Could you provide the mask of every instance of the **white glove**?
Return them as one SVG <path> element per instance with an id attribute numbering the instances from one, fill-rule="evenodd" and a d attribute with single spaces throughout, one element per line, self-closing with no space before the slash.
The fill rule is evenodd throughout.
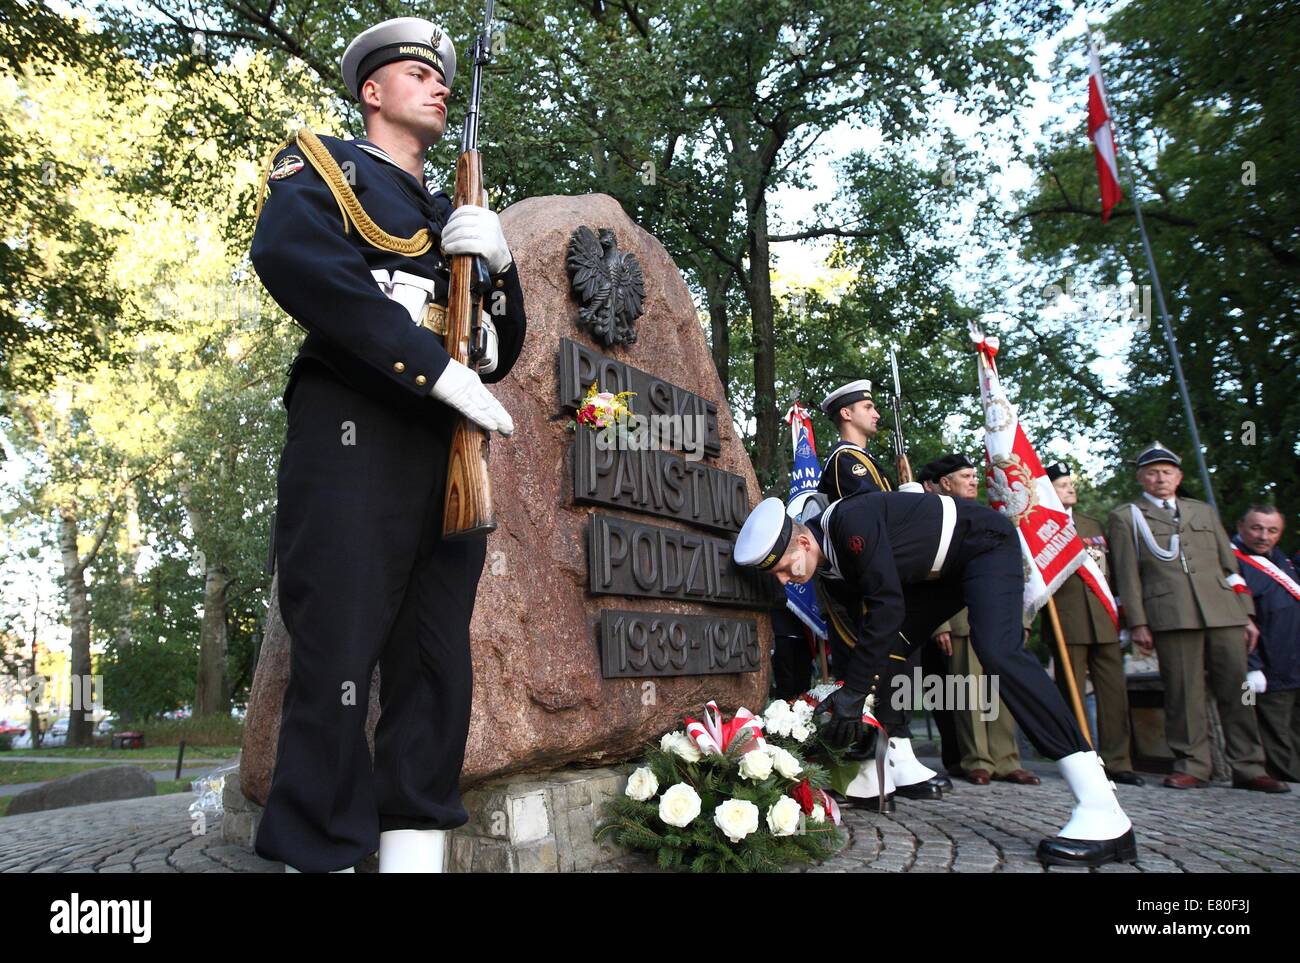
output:
<path id="1" fill-rule="evenodd" d="M 500 274 L 512 264 L 512 257 L 496 213 L 484 207 L 472 205 L 462 205 L 454 210 L 443 228 L 442 237 L 442 252 L 447 255 L 460 255 L 469 254 L 482 256 L 492 274 Z"/>
<path id="2" fill-rule="evenodd" d="M 430 395 L 458 410 L 466 417 L 488 431 L 497 430 L 505 437 L 511 435 L 514 428 L 512 419 L 506 410 L 483 385 L 478 375 L 468 367 L 454 360 L 450 360 L 444 372 L 433 385 Z"/>
<path id="3" fill-rule="evenodd" d="M 1256 695 L 1266 693 L 1266 679 L 1263 672 L 1258 670 L 1253 670 L 1247 672 L 1246 681 L 1248 686 Z"/>
<path id="4" fill-rule="evenodd" d="M 898 491 L 912 492 L 917 493 L 925 493 L 925 490 L 920 483 L 914 481 L 905 483 L 899 486 Z"/>

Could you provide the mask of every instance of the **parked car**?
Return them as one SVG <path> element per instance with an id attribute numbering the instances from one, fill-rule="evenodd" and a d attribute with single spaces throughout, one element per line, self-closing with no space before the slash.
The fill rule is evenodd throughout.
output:
<path id="1" fill-rule="evenodd" d="M 42 740 L 42 747 L 52 748 L 66 746 L 69 726 L 69 719 L 65 717 L 55 721 Z"/>
<path id="2" fill-rule="evenodd" d="M 32 749 L 32 738 L 30 732 L 25 731 L 20 735 L 13 737 L 11 744 L 11 749 Z"/>
<path id="3" fill-rule="evenodd" d="M 9 720 L 0 720 L 0 735 L 10 734 L 16 738 L 26 733 L 27 729 L 27 723 L 17 720 Z"/>

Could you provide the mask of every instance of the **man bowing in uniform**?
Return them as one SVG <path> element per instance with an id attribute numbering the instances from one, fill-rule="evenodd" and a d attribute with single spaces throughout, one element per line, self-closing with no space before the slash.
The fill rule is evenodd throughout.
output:
<path id="1" fill-rule="evenodd" d="M 822 509 L 805 503 L 799 520 L 792 519 L 780 499 L 768 498 L 749 515 L 735 544 L 735 562 L 775 574 L 781 583 L 806 582 L 815 576 L 850 587 L 863 603 L 857 627 L 858 639 L 842 685 L 822 704 L 831 714 L 828 738 L 840 746 L 860 737 L 866 710 L 888 728 L 899 713 L 892 705 L 892 681 L 911 646 L 928 639 L 934 628 L 965 606 L 969 613 L 973 644 L 987 672 L 999 675 L 1002 695 L 1031 741 L 1047 757 L 1056 760 L 1078 803 L 1068 823 L 1056 837 L 1039 842 L 1038 857 L 1047 864 L 1092 865 L 1137 858 L 1131 822 L 1120 807 L 1096 753 L 1090 750 L 1068 708 L 1040 665 L 1024 647 L 1022 620 L 1023 575 L 1020 546 L 1011 522 L 998 512 L 973 502 L 939 495 L 896 492 L 851 495 Z"/>
<path id="2" fill-rule="evenodd" d="M 360 105 L 367 139 L 347 141 L 301 132 L 275 155 L 252 244 L 251 260 L 269 294 L 308 332 L 289 375 L 287 440 L 280 459 L 274 543 L 282 616 L 292 639 L 290 677 L 283 701 L 275 771 L 255 843 L 256 853 L 298 872 L 344 872 L 378 849 L 380 872 L 438 871 L 442 866 L 445 832 L 468 821 L 458 790 L 471 706 L 470 620 L 485 554 L 485 535 L 445 541 L 441 533 L 450 441 L 460 418 L 509 436 L 514 423 L 483 383 L 503 379 L 520 354 L 525 335 L 524 304 L 517 271 L 495 214 L 483 207 L 459 206 L 424 178 L 425 153 L 444 136 L 457 56 L 448 37 L 429 20 L 407 17 L 382 22 L 355 37 L 341 58 L 344 83 Z M 450 255 L 477 255 L 491 276 L 477 370 L 451 359 L 443 341 Z M 365 731 L 369 684 L 376 662 L 381 668 L 381 708 L 372 767 Z"/>
<path id="3" fill-rule="evenodd" d="M 831 501 L 859 492 L 892 491 L 892 486 L 879 463 L 866 449 L 867 442 L 876 436 L 880 414 L 873 399 L 871 381 L 863 379 L 851 382 L 832 391 L 821 403 L 820 408 L 836 426 L 840 439 L 828 455 L 817 490 Z M 951 779 L 926 766 L 916 759 L 905 720 L 888 744 L 890 783 L 901 796 L 913 799 L 941 799 L 943 790 L 952 788 Z M 827 618 L 833 669 L 837 674 L 856 642 L 842 604 L 829 593 L 822 591 L 818 597 Z M 863 766 L 868 799 L 882 791 L 875 783 L 874 767 Z M 943 720 L 940 730 L 947 745 L 955 742 L 955 733 L 948 717 Z M 913 482 L 903 486 L 905 490 L 922 491 L 921 483 Z"/>

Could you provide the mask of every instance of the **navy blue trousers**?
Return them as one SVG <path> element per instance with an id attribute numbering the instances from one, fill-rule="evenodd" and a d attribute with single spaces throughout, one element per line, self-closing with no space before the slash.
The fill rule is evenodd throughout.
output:
<path id="1" fill-rule="evenodd" d="M 289 680 L 284 696 L 273 779 L 255 841 L 256 853 L 306 872 L 327 872 L 352 866 L 378 849 L 381 830 L 451 828 L 468 822 L 458 789 L 470 716 L 472 677 L 468 629 L 485 554 L 486 537 L 444 542 L 441 535 L 448 451 L 454 421 L 446 408 L 429 398 L 396 405 L 350 387 L 313 359 L 297 362 L 286 393 L 289 429 L 279 465 L 275 544 L 281 612 L 291 638 Z M 373 764 L 365 732 L 370 680 L 379 664 L 381 714 L 376 731 Z"/>
<path id="2" fill-rule="evenodd" d="M 892 697 L 900 677 L 909 678 L 916 650 L 928 641 L 936 628 L 966 607 L 971 628 L 971 642 L 988 676 L 997 676 L 1001 698 L 1031 743 L 1046 757 L 1054 760 L 1089 748 L 1073 716 L 1052 680 L 1023 643 L 1022 606 L 1024 579 L 1019 542 L 1008 522 L 1004 533 L 1001 528 L 972 531 L 951 549 L 957 555 L 941 579 L 904 585 L 906 613 L 891 664 L 896 670 L 883 705 L 876 715 L 889 732 L 905 724 L 905 713 L 892 707 Z"/>

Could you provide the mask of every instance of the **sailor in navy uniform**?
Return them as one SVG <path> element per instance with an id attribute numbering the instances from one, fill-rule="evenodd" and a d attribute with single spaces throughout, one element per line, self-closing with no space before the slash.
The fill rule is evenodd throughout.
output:
<path id="1" fill-rule="evenodd" d="M 882 466 L 865 447 L 876 435 L 880 414 L 873 399 L 871 381 L 864 379 L 850 382 L 830 392 L 819 406 L 836 427 L 841 438 L 828 455 L 817 490 L 833 501 L 855 493 L 891 491 L 893 487 Z M 899 732 L 889 740 L 890 776 L 898 794 L 910 799 L 940 799 L 943 790 L 952 788 L 951 780 L 916 761 L 904 721 L 900 720 Z M 841 674 L 839 667 L 846 663 L 856 642 L 852 626 L 844 616 L 845 608 L 831 594 L 824 591 L 818 595 L 827 617 L 832 666 L 837 675 Z M 876 794 L 872 773 L 865 767 L 863 772 L 870 783 L 868 795 Z M 906 490 L 922 491 L 920 483 L 909 483 Z M 866 752 L 866 745 L 854 751 L 854 756 Z"/>
<path id="2" fill-rule="evenodd" d="M 291 640 L 290 678 L 282 706 L 275 771 L 255 842 L 257 854 L 300 872 L 344 872 L 378 849 L 381 873 L 441 869 L 445 831 L 468 821 L 458 790 L 471 704 L 470 620 L 485 554 L 485 535 L 447 541 L 441 537 L 450 440 L 461 415 L 488 431 L 513 432 L 512 418 L 482 383 L 504 379 L 522 351 L 526 325 L 519 277 L 495 214 L 479 206 L 453 207 L 447 195 L 423 179 L 423 157 L 446 128 L 446 98 L 455 73 L 455 53 L 448 38 L 428 20 L 399 17 L 366 30 L 349 45 L 341 62 L 345 83 L 361 103 L 368 139 L 347 141 L 301 133 L 275 154 L 252 242 L 251 261 L 268 292 L 307 333 L 283 394 L 289 425 L 280 463 L 272 555 L 279 572 L 279 603 Z M 474 368 L 451 360 L 442 340 L 451 254 L 478 255 L 491 275 L 482 303 L 486 332 Z M 381 668 L 381 707 L 372 765 L 365 732 L 369 685 L 376 662 Z"/>
<path id="3" fill-rule="evenodd" d="M 892 705 L 897 669 L 913 644 L 927 640 L 936 626 L 964 607 L 968 608 L 973 643 L 987 671 L 1001 677 L 1001 694 L 1033 744 L 1046 756 L 1058 761 L 1077 802 L 1070 820 L 1057 837 L 1040 842 L 1039 858 L 1047 864 L 1093 865 L 1137 858 L 1132 825 L 1120 807 L 1096 753 L 1090 750 L 1074 719 L 1045 671 L 1023 646 L 1021 553 L 1013 526 L 1002 514 L 972 501 L 931 494 L 896 492 L 852 495 L 823 507 L 816 498 L 792 500 L 789 510 L 779 499 L 767 498 L 748 517 L 734 547 L 735 562 L 775 574 L 783 585 L 793 580 L 804 584 L 815 575 L 851 589 L 862 601 L 857 642 L 842 685 L 821 706 L 832 714 L 827 737 L 843 746 L 861 737 L 865 709 L 888 729 L 900 714 Z"/>
<path id="4" fill-rule="evenodd" d="M 839 431 L 840 439 L 827 455 L 818 489 L 830 499 L 837 499 L 858 492 L 891 491 L 893 487 L 879 462 L 866 449 L 869 440 L 876 436 L 880 413 L 873 402 L 871 381 L 863 379 L 851 382 L 832 391 L 821 403 L 821 409 Z"/>

